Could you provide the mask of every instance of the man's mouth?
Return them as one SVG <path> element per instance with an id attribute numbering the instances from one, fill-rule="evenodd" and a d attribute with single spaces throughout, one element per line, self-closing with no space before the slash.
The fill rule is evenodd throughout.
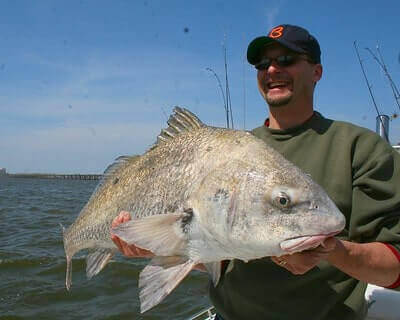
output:
<path id="1" fill-rule="evenodd" d="M 267 84 L 268 88 L 268 89 L 272 89 L 286 87 L 288 86 L 288 82 L 278 81 L 274 82 L 270 82 Z"/>

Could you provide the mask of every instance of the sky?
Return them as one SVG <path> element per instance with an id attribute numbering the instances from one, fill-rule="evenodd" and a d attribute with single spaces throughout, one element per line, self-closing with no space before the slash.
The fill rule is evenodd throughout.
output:
<path id="1" fill-rule="evenodd" d="M 358 61 L 353 44 L 356 40 L 359 51 L 379 112 L 391 116 L 400 112 L 386 77 L 373 57 L 365 48 L 370 48 L 374 54 L 378 45 L 393 81 L 400 89 L 400 60 L 399 23 L 400 0 L 366 1 L 296 1 L 292 0 L 250 1 L 190 1 L 158 0 L 130 1 L 114 0 L 46 1 L 0 0 L 0 166 L 13 173 L 100 173 L 120 155 L 142 154 L 152 145 L 176 105 L 188 108 L 206 124 L 225 127 L 225 116 L 223 98 L 216 77 L 208 68 L 212 68 L 225 89 L 224 47 L 226 51 L 227 72 L 235 128 L 249 130 L 262 124 L 267 116 L 267 107 L 257 89 L 255 68 L 246 62 L 246 50 L 249 42 L 256 37 L 266 35 L 272 27 L 283 23 L 299 25 L 309 30 L 319 41 L 322 52 L 323 76 L 316 89 L 314 107 L 326 117 L 348 121 L 375 131 L 376 112 Z M 400 119 L 394 118 L 390 123 L 390 142 L 396 144 L 400 142 Z"/>

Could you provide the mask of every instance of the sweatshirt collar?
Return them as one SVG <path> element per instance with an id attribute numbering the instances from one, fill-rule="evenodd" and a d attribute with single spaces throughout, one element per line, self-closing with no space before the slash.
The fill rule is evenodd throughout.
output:
<path id="1" fill-rule="evenodd" d="M 303 123 L 294 127 L 289 128 L 285 129 L 271 129 L 269 128 L 270 122 L 269 118 L 266 119 L 264 123 L 265 128 L 273 134 L 291 134 L 298 133 L 302 131 L 304 131 L 314 126 L 318 120 L 322 118 L 322 116 L 319 112 L 315 111 L 314 111 L 313 115 L 307 120 Z"/>

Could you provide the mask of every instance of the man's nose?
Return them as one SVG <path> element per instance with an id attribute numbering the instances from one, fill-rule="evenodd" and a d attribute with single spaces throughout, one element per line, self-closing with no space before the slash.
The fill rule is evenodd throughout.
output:
<path id="1" fill-rule="evenodd" d="M 282 74 L 282 70 L 275 62 L 271 62 L 273 63 L 266 69 L 262 71 L 260 71 L 258 77 L 261 79 L 267 80 L 270 78 L 280 74 L 281 72 Z"/>
<path id="2" fill-rule="evenodd" d="M 272 62 L 266 71 L 268 75 L 269 74 L 280 73 L 282 70 L 282 68 L 278 65 L 276 61 L 272 61 Z"/>

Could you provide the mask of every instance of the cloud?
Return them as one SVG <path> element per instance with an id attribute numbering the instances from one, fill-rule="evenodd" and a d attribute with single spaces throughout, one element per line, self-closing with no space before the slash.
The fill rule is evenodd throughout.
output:
<path id="1" fill-rule="evenodd" d="M 108 51 L 82 52 L 82 55 L 71 59 L 65 56 L 47 56 L 45 52 L 25 52 L 17 57 L 14 63 L 26 66 L 30 73 L 12 74 L 13 66 L 8 67 L 11 76 L 4 89 L 10 94 L 0 96 L 0 111 L 2 115 L 0 119 L 0 167 L 4 166 L 11 172 L 24 172 L 99 173 L 121 154 L 143 153 L 155 140 L 161 128 L 165 127 L 166 119 L 175 105 L 185 106 L 198 115 L 205 123 L 216 126 L 224 126 L 224 113 L 218 88 L 214 78 L 206 71 L 206 67 L 213 67 L 221 76 L 223 65 L 220 57 L 205 58 L 202 52 L 169 48 L 161 50 L 139 49 L 133 53 Z M 237 92 L 242 92 L 242 78 L 231 71 L 230 75 L 231 81 L 230 88 L 233 95 Z M 235 83 L 239 83 L 241 89 L 235 90 Z M 235 70 L 233 61 L 230 70 Z M 235 118 L 236 123 L 241 121 Z"/>
<path id="2" fill-rule="evenodd" d="M 155 53 L 149 52 L 144 58 L 140 52 L 135 57 L 124 54 L 97 54 L 89 56 L 79 62 L 61 60 L 55 61 L 38 54 L 25 54 L 24 59 L 25 63 L 40 66 L 36 81 L 37 86 L 35 91 L 29 86 L 21 88 L 13 95 L 5 95 L 0 98 L 0 109 L 3 114 L 10 114 L 14 116 L 33 117 L 64 117 L 82 114 L 98 114 L 112 110 L 116 112 L 123 112 L 130 111 L 134 108 L 148 109 L 149 104 L 163 106 L 168 103 L 167 98 L 173 96 L 180 96 L 183 100 L 189 98 L 196 99 L 195 95 L 208 90 L 213 90 L 214 83 L 204 71 L 207 62 L 200 56 L 192 55 L 188 58 L 178 52 L 167 52 Z M 20 87 L 18 80 L 8 85 L 11 87 Z M 22 89 L 25 95 L 19 94 Z M 181 103 L 177 100 L 175 104 Z M 42 76 L 46 72 L 46 77 Z"/>
<path id="3" fill-rule="evenodd" d="M 265 14 L 267 18 L 267 24 L 268 30 L 269 30 L 276 26 L 276 18 L 279 16 L 280 10 L 283 6 L 283 1 L 276 1 L 273 3 L 265 9 L 266 13 Z"/>
<path id="4" fill-rule="evenodd" d="M 13 172 L 21 171 L 38 172 L 83 173 L 101 173 L 118 155 L 142 154 L 156 141 L 156 137 L 161 128 L 153 122 L 148 123 L 134 124 L 124 123 L 74 127 L 34 129 L 23 133 L 17 133 L 10 135 L 5 139 L 0 140 L 0 148 L 2 152 L 0 156 L 0 164 L 8 163 L 8 171 Z"/>

